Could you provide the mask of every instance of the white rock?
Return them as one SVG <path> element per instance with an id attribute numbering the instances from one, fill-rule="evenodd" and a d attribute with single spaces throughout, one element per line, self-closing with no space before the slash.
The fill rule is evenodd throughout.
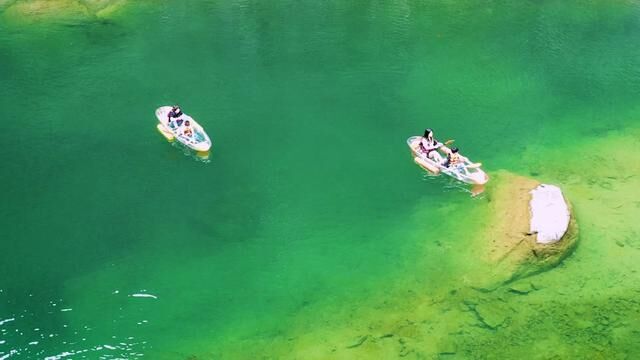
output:
<path id="1" fill-rule="evenodd" d="M 567 231 L 570 219 L 570 213 L 566 202 L 561 191 L 557 186 L 542 184 L 530 192 L 532 196 L 530 203 L 531 214 L 530 229 L 531 233 L 537 233 L 537 243 L 546 244 L 554 243 L 560 240 Z"/>

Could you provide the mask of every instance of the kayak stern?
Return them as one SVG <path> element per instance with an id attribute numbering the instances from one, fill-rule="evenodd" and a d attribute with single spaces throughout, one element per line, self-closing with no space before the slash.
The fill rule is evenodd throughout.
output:
<path id="1" fill-rule="evenodd" d="M 420 157 L 416 156 L 414 159 L 414 162 L 424 169 L 434 174 L 434 175 L 438 175 L 440 173 L 440 169 L 437 167 L 431 164 Z"/>
<path id="2" fill-rule="evenodd" d="M 157 129 L 163 137 L 165 137 L 167 141 L 171 142 L 175 141 L 175 137 L 170 131 L 165 128 L 165 126 L 159 123 L 158 125 L 157 123 Z"/>

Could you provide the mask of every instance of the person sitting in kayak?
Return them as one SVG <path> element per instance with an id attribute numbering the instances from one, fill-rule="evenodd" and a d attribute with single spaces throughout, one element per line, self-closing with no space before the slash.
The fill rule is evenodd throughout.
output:
<path id="1" fill-rule="evenodd" d="M 464 167 L 464 163 L 469 161 L 468 160 L 467 158 L 459 154 L 459 150 L 457 147 L 453 147 L 447 156 L 447 157 L 443 165 L 448 168 L 457 168 L 459 169 Z"/>
<path id="2" fill-rule="evenodd" d="M 190 126 L 190 121 L 186 120 L 184 123 L 185 130 L 184 128 L 183 135 L 186 136 L 191 137 L 193 136 L 193 132 L 191 127 Z"/>
<path id="3" fill-rule="evenodd" d="M 429 158 L 437 162 L 441 162 L 443 157 L 438 153 L 437 149 L 441 147 L 443 144 L 438 142 L 433 136 L 433 132 L 430 128 L 426 129 L 422 138 L 419 143 L 419 149 Z"/>
<path id="4" fill-rule="evenodd" d="M 172 107 L 172 108 L 168 113 L 168 124 L 171 125 L 172 119 L 172 118 L 176 118 L 177 120 L 176 121 L 178 127 L 182 124 L 183 120 L 178 118 L 183 115 L 183 114 L 179 106 L 177 106 L 177 105 Z"/>

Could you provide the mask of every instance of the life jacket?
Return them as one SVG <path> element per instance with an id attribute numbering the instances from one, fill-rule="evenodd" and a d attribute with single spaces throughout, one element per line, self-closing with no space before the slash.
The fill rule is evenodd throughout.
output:
<path id="1" fill-rule="evenodd" d="M 448 165 L 450 166 L 459 164 L 462 162 L 459 154 L 457 153 L 449 153 L 448 158 Z"/>
<path id="2" fill-rule="evenodd" d="M 423 137 L 420 143 L 422 150 L 428 154 L 432 151 L 434 151 L 433 147 L 434 148 L 437 144 L 437 142 L 433 137 L 430 141 L 428 138 Z"/>

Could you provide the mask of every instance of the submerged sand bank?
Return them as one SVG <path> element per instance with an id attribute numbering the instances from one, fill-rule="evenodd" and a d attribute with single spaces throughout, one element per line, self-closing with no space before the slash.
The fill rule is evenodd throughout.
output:
<path id="1" fill-rule="evenodd" d="M 571 253 L 577 243 L 578 228 L 575 216 L 571 216 L 566 231 L 556 243 L 544 244 L 537 241 L 538 236 L 537 232 L 531 232 L 531 225 L 536 215 L 532 213 L 532 190 L 539 188 L 540 183 L 533 179 L 521 176 L 505 171 L 495 173 L 494 179 L 495 183 L 490 190 L 488 196 L 489 217 L 484 228 L 484 232 L 478 235 L 473 245 L 478 251 L 487 263 L 487 272 L 480 272 L 474 276 L 474 285 L 484 290 L 491 290 L 514 281 L 552 268 L 557 265 Z"/>
<path id="2" fill-rule="evenodd" d="M 262 333 L 231 339 L 209 351 L 186 350 L 183 355 L 203 354 L 202 359 L 214 354 L 216 358 L 241 358 L 256 354 L 279 358 L 331 359 L 426 358 L 527 358 L 534 354 L 540 358 L 559 357 L 624 358 L 625 354 L 640 352 L 640 345 L 633 340 L 640 331 L 640 288 L 636 280 L 640 265 L 640 226 L 637 222 L 640 212 L 640 204 L 635 195 L 640 185 L 640 154 L 628 150 L 640 148 L 640 130 L 612 134 L 597 139 L 586 139 L 579 147 L 574 143 L 565 148 L 547 149 L 532 148 L 524 154 L 524 162 L 541 173 L 537 180 L 506 173 L 500 173 L 491 186 L 505 185 L 504 190 L 489 189 L 483 204 L 487 209 L 471 214 L 462 225 L 480 224 L 479 229 L 484 229 L 488 218 L 489 229 L 472 240 L 479 248 L 467 249 L 454 243 L 444 249 L 443 257 L 460 258 L 461 272 L 452 272 L 439 284 L 428 284 L 434 274 L 424 274 L 423 278 L 413 273 L 382 286 L 377 296 L 321 303 L 304 307 L 269 336 Z M 499 242 L 492 244 L 490 235 L 506 231 L 514 225 L 491 221 L 505 216 L 492 216 L 493 208 L 524 213 L 527 209 L 522 207 L 506 210 L 500 204 L 517 195 L 516 188 L 533 186 L 538 180 L 561 185 L 572 205 L 580 224 L 580 245 L 572 256 L 552 270 L 513 280 L 490 291 L 478 290 L 475 285 L 490 278 L 495 260 L 504 254 Z M 560 157 L 585 160 L 557 163 L 543 163 L 542 159 Z M 603 161 L 601 149 L 606 149 L 610 157 Z M 562 258 L 552 258 L 555 266 Z"/>
<path id="3" fill-rule="evenodd" d="M 39 21 L 69 19 L 79 19 L 106 18 L 122 8 L 127 4 L 127 0 L 0 0 L 0 10 L 3 16 L 14 21 Z"/>

